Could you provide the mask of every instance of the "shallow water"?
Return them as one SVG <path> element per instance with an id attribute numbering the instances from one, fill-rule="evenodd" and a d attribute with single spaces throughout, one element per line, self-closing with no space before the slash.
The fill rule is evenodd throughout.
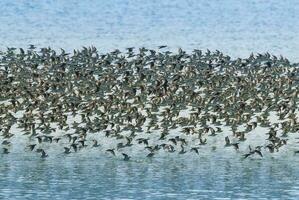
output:
<path id="1" fill-rule="evenodd" d="M 189 50 L 194 48 L 203 49 L 218 49 L 233 56 L 247 56 L 252 52 L 263 52 L 268 51 L 277 55 L 281 54 L 295 62 L 299 62 L 299 2 L 295 0 L 279 1 L 239 1 L 235 0 L 219 1 L 185 1 L 173 0 L 157 1 L 125 1 L 121 0 L 85 1 L 22 1 L 5 1 L 0 1 L 0 48 L 3 49 L 7 46 L 25 47 L 29 44 L 35 44 L 40 47 L 49 46 L 56 48 L 62 47 L 68 50 L 86 45 L 94 45 L 103 52 L 117 48 L 124 48 L 130 46 L 155 48 L 161 44 L 167 44 L 171 50 L 180 47 Z M 44 160 L 27 152 L 23 154 L 15 153 L 4 155 L 0 154 L 0 199 L 191 199 L 243 199 L 299 199 L 299 181 L 298 158 L 292 155 L 272 158 L 241 160 L 239 155 L 231 154 L 224 157 L 215 153 L 210 156 L 197 157 L 189 153 L 182 156 L 157 157 L 150 160 L 142 159 L 125 162 L 118 158 L 112 158 L 103 154 L 85 152 L 77 154 L 50 156 Z"/>
<path id="2" fill-rule="evenodd" d="M 103 156 L 78 156 L 56 157 L 43 159 L 21 155 L 17 157 L 2 157 L 0 169 L 0 199 L 110 199 L 209 199 L 213 198 L 224 199 L 236 198 L 245 199 L 269 198 L 274 199 L 297 199 L 299 186 L 298 182 L 299 174 L 295 161 L 290 159 L 260 160 L 241 160 L 237 158 L 223 159 L 219 158 L 215 159 L 197 157 L 192 159 L 187 159 L 187 156 L 172 158 L 132 161 L 127 162 L 120 160 Z"/>

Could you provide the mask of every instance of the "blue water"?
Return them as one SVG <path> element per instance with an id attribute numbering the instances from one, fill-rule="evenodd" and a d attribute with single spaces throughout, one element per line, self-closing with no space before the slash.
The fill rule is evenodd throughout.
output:
<path id="1" fill-rule="evenodd" d="M 173 50 L 179 47 L 189 50 L 194 48 L 203 49 L 218 49 L 232 56 L 247 56 L 252 52 L 268 52 L 288 57 L 292 61 L 299 62 L 299 1 L 295 0 L 252 1 L 226 0 L 199 1 L 195 0 L 183 1 L 178 0 L 148 1 L 103 0 L 95 1 L 80 0 L 72 1 L 53 0 L 43 1 L 14 1 L 2 0 L 0 4 L 0 49 L 4 49 L 8 46 L 23 47 L 34 44 L 40 47 L 48 46 L 67 49 L 80 48 L 84 45 L 94 45 L 103 52 L 117 48 L 122 49 L 129 46 L 156 48 L 157 45 L 166 44 Z M 91 154 L 85 153 L 66 156 L 51 156 L 45 159 L 26 154 L 18 154 L 0 155 L 0 199 L 190 199 L 210 199 L 215 198 L 232 199 L 299 199 L 299 171 L 297 157 L 241 161 L 238 157 L 194 157 L 188 155 L 165 158 L 155 158 L 151 160 L 134 160 L 127 162 L 101 154 Z"/>
<path id="2" fill-rule="evenodd" d="M 134 160 L 128 162 L 103 156 L 71 155 L 64 157 L 50 157 L 45 160 L 36 157 L 20 156 L 16 158 L 8 157 L 1 157 L 0 174 L 0 199 L 119 199 L 212 199 L 216 198 L 223 199 L 260 199 L 298 199 L 299 182 L 298 184 L 299 172 L 297 165 L 298 159 L 288 160 L 283 158 L 275 160 L 247 160 L 241 161 L 237 158 L 215 160 L 208 158 L 199 157 L 190 159 L 187 155 L 175 158 L 162 159 L 156 158 L 149 160 L 138 161 Z"/>
<path id="3" fill-rule="evenodd" d="M 74 48 L 80 48 L 84 45 L 94 45 L 103 51 L 132 46 L 138 47 L 143 46 L 153 48 L 158 45 L 165 44 L 169 45 L 172 50 L 181 47 L 189 51 L 194 48 L 203 49 L 218 49 L 232 56 L 247 56 L 252 52 L 264 52 L 268 51 L 277 55 L 283 55 L 294 61 L 299 62 L 299 0 L 293 0 L 241 0 L 188 0 L 184 1 L 178 0 L 136 0 L 132 1 L 124 0 L 54 0 L 34 1 L 20 0 L 16 1 L 8 0 L 1 0 L 0 5 L 0 48 L 8 46 L 26 47 L 30 42 L 41 47 L 48 46 L 59 48 L 60 47 L 70 50 Z"/>

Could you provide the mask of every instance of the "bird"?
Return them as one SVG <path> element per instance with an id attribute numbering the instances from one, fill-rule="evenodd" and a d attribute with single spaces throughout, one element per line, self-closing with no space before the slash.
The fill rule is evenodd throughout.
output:
<path id="1" fill-rule="evenodd" d="M 106 152 L 110 152 L 114 157 L 115 155 L 115 153 L 114 149 L 107 149 Z"/>
<path id="2" fill-rule="evenodd" d="M 10 145 L 12 143 L 10 142 L 6 140 L 5 139 L 2 143 L 2 145 Z"/>
<path id="3" fill-rule="evenodd" d="M 240 149 L 239 148 L 239 144 L 237 143 L 231 143 L 228 136 L 226 136 L 225 139 L 225 147 L 233 146 L 235 149 L 236 150 Z"/>
<path id="4" fill-rule="evenodd" d="M 161 45 L 157 47 L 160 49 L 165 48 L 168 46 L 164 45 Z"/>
<path id="5" fill-rule="evenodd" d="M 250 149 L 249 153 L 244 154 L 244 159 L 254 154 L 258 154 L 260 157 L 264 157 L 263 156 L 261 152 L 260 146 L 258 146 L 254 149 L 252 149 L 249 145 L 249 151 Z"/>
<path id="6" fill-rule="evenodd" d="M 123 160 L 125 161 L 129 161 L 131 157 L 124 153 L 121 154 L 124 156 Z"/>
<path id="7" fill-rule="evenodd" d="M 28 146 L 31 152 L 32 151 L 33 151 L 36 145 L 37 144 L 32 144 L 28 145 Z"/>
<path id="8" fill-rule="evenodd" d="M 7 148 L 3 148 L 3 154 L 7 154 L 10 153 L 8 149 Z"/>
<path id="9" fill-rule="evenodd" d="M 151 152 L 145 157 L 150 158 L 151 158 L 155 155 L 154 152 Z"/>
<path id="10" fill-rule="evenodd" d="M 186 152 L 183 145 L 181 145 L 181 151 L 180 149 L 179 154 L 185 154 Z"/>
<path id="11" fill-rule="evenodd" d="M 207 143 L 207 139 L 204 139 L 200 138 L 200 142 L 199 145 L 206 145 Z"/>
<path id="12" fill-rule="evenodd" d="M 64 147 L 64 153 L 66 154 L 70 154 L 71 153 L 70 148 L 66 147 Z"/>
<path id="13" fill-rule="evenodd" d="M 199 154 L 198 147 L 193 147 L 193 149 L 192 147 L 190 151 L 192 152 L 193 151 L 197 154 Z"/>
<path id="14" fill-rule="evenodd" d="M 49 156 L 48 155 L 43 149 L 41 152 L 41 158 L 45 158 Z"/>
<path id="15" fill-rule="evenodd" d="M 111 52 L 101 53 L 93 46 L 76 49 L 71 53 L 63 49 L 57 50 L 48 47 L 39 49 L 34 45 L 29 45 L 26 49 L 9 47 L 1 53 L 0 88 L 2 101 L 6 103 L 0 105 L 1 121 L 0 133 L 1 131 L 3 153 L 9 153 L 10 148 L 19 145 L 27 149 L 46 155 L 45 151 L 62 146 L 65 154 L 81 151 L 87 153 L 93 148 L 113 155 L 120 154 L 124 150 L 130 152 L 143 151 L 146 157 L 158 157 L 160 149 L 166 153 L 177 153 L 189 157 L 187 151 L 197 153 L 212 149 L 212 154 L 218 149 L 233 147 L 240 157 L 247 158 L 255 155 L 261 158 L 268 154 L 276 153 L 283 148 L 296 154 L 297 150 L 293 151 L 292 146 L 298 142 L 291 136 L 299 130 L 299 125 L 296 115 L 298 108 L 296 100 L 299 96 L 297 76 L 298 63 L 293 63 L 283 56 L 277 57 L 268 53 L 252 54 L 247 58 L 234 58 L 219 51 L 195 49 L 189 53 L 181 48 L 176 52 L 160 50 L 169 47 L 165 45 L 157 46 L 158 50 L 143 47 L 136 51 L 134 47 L 129 47 L 123 52 L 117 49 Z M 256 147 L 243 152 L 243 146 L 254 141 L 258 137 L 260 143 L 264 143 L 263 147 Z M 232 136 L 222 135 L 227 128 L 233 132 Z M 100 148 L 101 144 L 111 144 L 110 149 Z M 28 142 L 15 142 L 24 137 Z M 271 115 L 277 115 L 278 120 L 273 120 Z M 260 127 L 268 131 L 257 132 Z M 135 157 L 133 152 L 128 158 Z"/>
<path id="16" fill-rule="evenodd" d="M 225 139 L 225 144 L 226 148 L 227 146 L 231 146 L 231 144 L 228 136 L 226 136 Z"/>
<path id="17" fill-rule="evenodd" d="M 97 140 L 93 140 L 92 139 L 93 143 L 92 147 L 99 147 L 101 145 L 99 145 Z"/>

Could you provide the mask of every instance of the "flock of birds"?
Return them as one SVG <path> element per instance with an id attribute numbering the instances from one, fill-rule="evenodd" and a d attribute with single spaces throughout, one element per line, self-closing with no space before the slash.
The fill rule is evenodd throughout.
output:
<path id="1" fill-rule="evenodd" d="M 58 51 L 48 48 L 38 49 L 32 45 L 27 49 L 8 48 L 7 51 L 0 52 L 0 136 L 2 154 L 8 154 L 16 147 L 46 158 L 50 154 L 48 150 L 52 147 L 64 154 L 75 154 L 81 151 L 91 149 L 129 161 L 135 152 L 149 159 L 160 154 L 174 154 L 199 155 L 206 151 L 216 151 L 216 149 L 229 149 L 243 158 L 254 157 L 261 158 L 266 154 L 275 154 L 291 143 L 296 144 L 296 135 L 299 131 L 298 112 L 298 64 L 292 64 L 286 58 L 273 56 L 268 53 L 252 55 L 245 59 L 233 59 L 218 51 L 213 52 L 197 50 L 187 53 L 181 49 L 174 53 L 166 50 L 167 46 L 160 46 L 157 50 L 128 48 L 123 53 L 118 50 L 101 55 L 95 47 L 84 47 L 80 50 L 76 50 L 71 54 L 62 49 Z M 295 148 L 293 154 L 299 153 Z"/>

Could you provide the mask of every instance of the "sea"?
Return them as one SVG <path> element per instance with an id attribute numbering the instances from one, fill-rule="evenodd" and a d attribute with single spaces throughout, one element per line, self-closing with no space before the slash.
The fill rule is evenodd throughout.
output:
<path id="1" fill-rule="evenodd" d="M 220 51 L 234 58 L 240 57 L 244 58 L 249 57 L 251 53 L 268 53 L 288 58 L 292 62 L 299 62 L 299 1 L 295 0 L 183 0 L 74 0 L 0 0 L 0 50 L 5 51 L 7 47 L 28 48 L 31 43 L 38 47 L 50 47 L 57 50 L 61 48 L 71 52 L 84 46 L 95 46 L 99 52 L 105 53 L 118 49 L 124 51 L 128 47 L 157 49 L 159 45 L 167 45 L 168 50 L 175 52 L 180 48 L 190 52 L 194 49 Z M 298 158 L 290 153 L 285 156 L 279 156 L 263 159 L 241 159 L 232 152 L 227 155 L 211 153 L 204 156 L 173 155 L 146 159 L 133 159 L 127 162 L 101 153 L 86 151 L 69 155 L 57 154 L 43 159 L 25 151 L 22 153 L 0 154 L 0 199 L 24 200 L 29 199 L 154 199 L 299 199 L 299 179 Z"/>

